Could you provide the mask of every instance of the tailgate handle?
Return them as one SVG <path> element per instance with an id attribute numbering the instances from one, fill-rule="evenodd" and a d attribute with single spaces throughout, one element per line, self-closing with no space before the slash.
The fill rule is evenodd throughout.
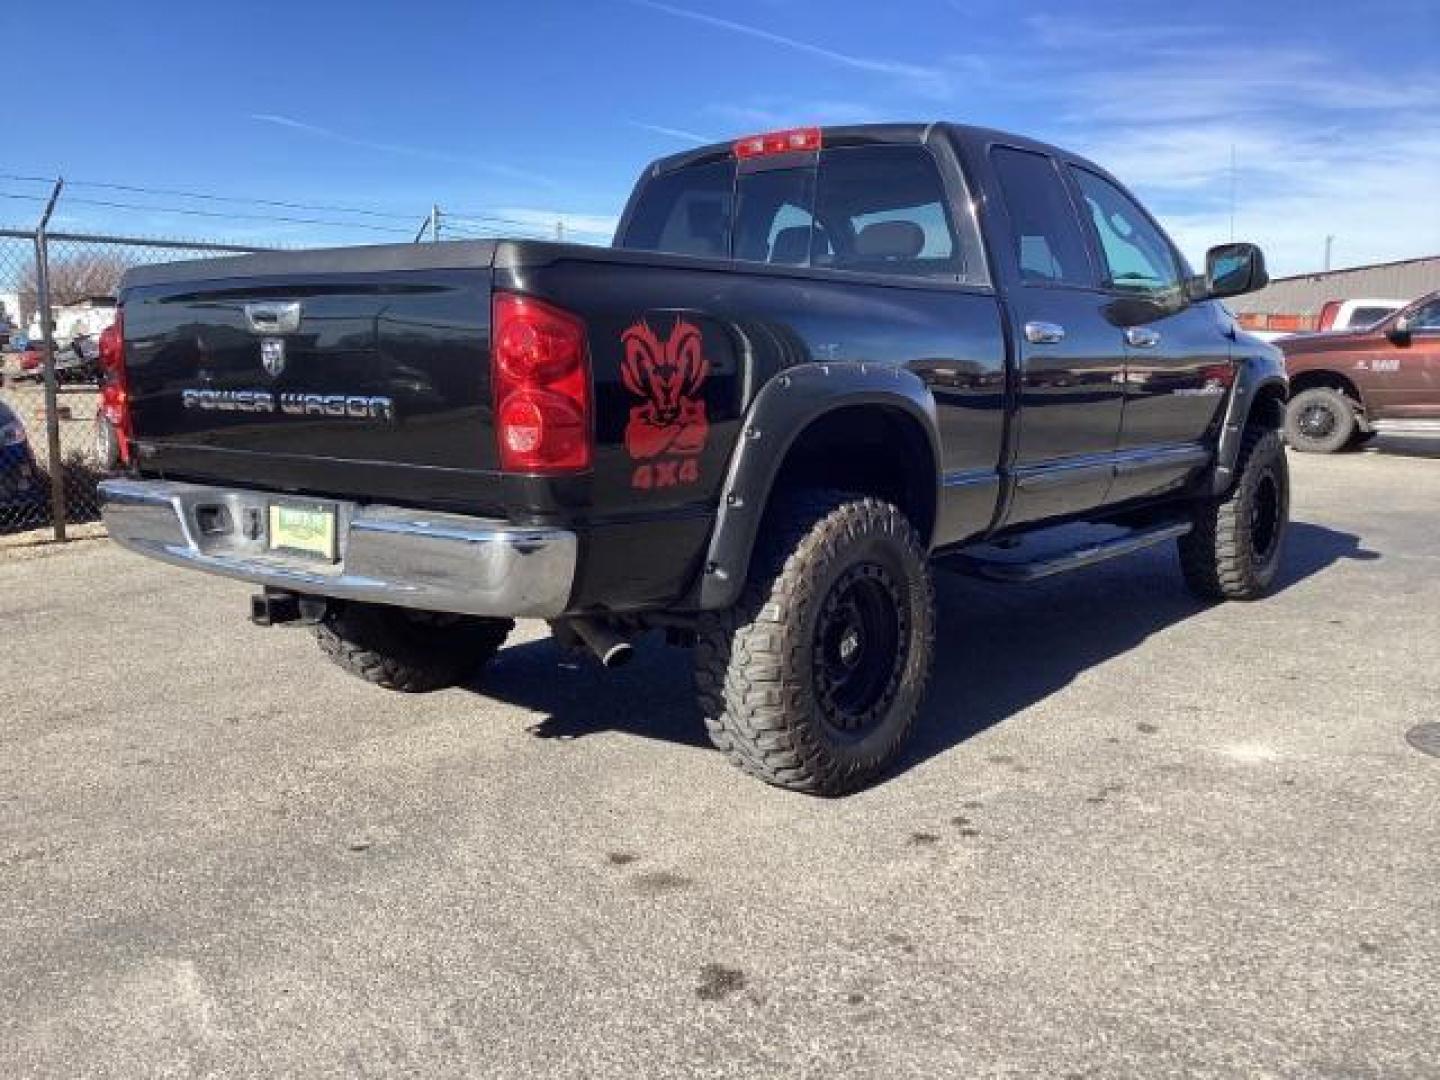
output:
<path id="1" fill-rule="evenodd" d="M 252 303 L 244 304 L 244 310 L 250 329 L 256 333 L 277 334 L 295 333 L 299 328 L 301 319 L 302 305 L 297 301 L 290 302 Z"/>

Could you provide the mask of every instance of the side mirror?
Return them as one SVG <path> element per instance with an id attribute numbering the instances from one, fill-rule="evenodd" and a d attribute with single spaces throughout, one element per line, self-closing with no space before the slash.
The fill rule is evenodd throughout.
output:
<path id="1" fill-rule="evenodd" d="M 1402 315 L 1394 320 L 1386 332 L 1386 336 L 1396 345 L 1408 345 L 1412 337 L 1412 328 L 1410 318 Z"/>
<path id="2" fill-rule="evenodd" d="M 1263 254 L 1258 246 L 1248 243 L 1232 243 L 1213 247 L 1207 253 L 1202 298 L 1217 299 L 1235 296 L 1259 290 L 1270 282 Z"/>

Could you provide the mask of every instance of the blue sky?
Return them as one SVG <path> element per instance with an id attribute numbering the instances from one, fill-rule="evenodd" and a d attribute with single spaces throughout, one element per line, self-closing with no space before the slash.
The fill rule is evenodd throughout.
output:
<path id="1" fill-rule="evenodd" d="M 63 174 L 75 183 L 60 208 L 58 226 L 294 244 L 404 240 L 436 202 L 453 213 L 456 232 L 495 228 L 487 214 L 548 233 L 560 217 L 573 237 L 604 241 L 643 162 L 696 143 L 795 123 L 947 118 L 1018 130 L 1089 153 L 1139 191 L 1193 259 L 1210 243 L 1229 239 L 1234 147 L 1235 237 L 1262 243 L 1277 273 L 1317 269 L 1331 233 L 1337 266 L 1440 253 L 1440 7 L 1433 0 L 1287 5 L 1230 2 L 1168 6 L 1096 3 L 1029 4 L 999 0 L 498 0 L 409 4 L 329 0 L 224 4 L 143 0 L 130 4 L 7 0 L 0 12 L 0 39 L 27 74 L 8 81 L 1 173 L 14 177 Z M 216 202 L 87 186 L 85 181 L 367 209 L 371 215 Z M 26 224 L 38 204 L 0 196 L 0 223 Z M 42 184 L 3 178 L 0 195 L 34 195 Z M 265 215 L 348 221 L 346 226 L 260 220 Z M 224 216 L 176 215 L 161 206 Z"/>

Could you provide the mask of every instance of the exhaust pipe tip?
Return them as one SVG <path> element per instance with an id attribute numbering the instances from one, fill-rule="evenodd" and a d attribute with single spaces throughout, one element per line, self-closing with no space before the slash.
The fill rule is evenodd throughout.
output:
<path id="1" fill-rule="evenodd" d="M 633 657 L 634 649 L 630 642 L 621 640 L 610 647 L 603 655 L 597 654 L 603 666 L 608 669 L 614 669 L 622 667 L 629 663 Z"/>
<path id="2" fill-rule="evenodd" d="M 606 669 L 613 669 L 623 666 L 632 659 L 634 650 L 630 641 L 618 634 L 603 622 L 587 617 L 579 617 L 569 620 L 569 627 L 595 656 Z"/>

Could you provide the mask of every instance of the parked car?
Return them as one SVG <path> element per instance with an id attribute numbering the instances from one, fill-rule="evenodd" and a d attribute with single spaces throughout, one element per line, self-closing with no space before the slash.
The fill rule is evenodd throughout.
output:
<path id="1" fill-rule="evenodd" d="M 100 375 L 98 341 L 90 337 L 78 337 L 62 344 L 56 343 L 55 362 L 56 379 L 59 384 L 80 384 L 97 382 Z M 32 340 L 20 355 L 17 377 L 23 379 L 44 380 L 44 349 L 43 342 Z"/>
<path id="2" fill-rule="evenodd" d="M 17 377 L 23 379 L 43 379 L 44 350 L 42 346 L 37 343 L 27 343 L 19 353 Z"/>
<path id="3" fill-rule="evenodd" d="M 1280 433 L 1287 384 L 1278 350 L 1240 334 L 1216 300 L 1265 285 L 1264 257 L 1248 243 L 1213 248 L 1197 278 L 1150 214 L 1111 176 L 1077 155 L 1017 136 L 942 123 L 795 129 L 694 149 L 644 169 L 610 250 L 524 239 L 274 253 L 130 269 L 121 285 L 121 333 L 103 358 L 126 389 L 133 469 L 101 484 L 109 536 L 141 555 L 258 584 L 250 615 L 260 624 L 316 624 L 322 651 L 354 674 L 391 690 L 429 690 L 463 680 L 500 648 L 516 617 L 547 618 L 561 641 L 618 664 L 638 631 L 656 627 L 693 646 L 700 708 L 713 740 L 738 765 L 768 782 L 813 793 L 845 793 L 876 779 L 897 756 L 915 717 L 934 656 L 932 559 L 1001 581 L 1022 582 L 1176 540 L 1187 585 L 1204 598 L 1258 599 L 1276 582 L 1288 519 L 1289 481 Z M 1113 526 L 1060 553 L 1035 544 L 1037 532 L 1079 519 Z"/>
<path id="4" fill-rule="evenodd" d="M 1384 318 L 1406 306 L 1407 301 L 1388 299 L 1329 300 L 1322 306 L 1316 327 L 1317 331 L 1339 331 L 1368 328 Z"/>
<path id="5" fill-rule="evenodd" d="M 1440 294 L 1437 290 L 1362 330 L 1293 336 L 1279 342 L 1291 380 L 1291 396 L 1286 415 L 1286 439 L 1293 448 L 1303 452 L 1330 453 L 1359 444 L 1389 421 L 1440 420 Z"/>
<path id="6" fill-rule="evenodd" d="M 48 486 L 37 465 L 22 421 L 5 402 L 0 401 L 0 528 L 26 523 L 44 513 L 48 500 Z"/>

